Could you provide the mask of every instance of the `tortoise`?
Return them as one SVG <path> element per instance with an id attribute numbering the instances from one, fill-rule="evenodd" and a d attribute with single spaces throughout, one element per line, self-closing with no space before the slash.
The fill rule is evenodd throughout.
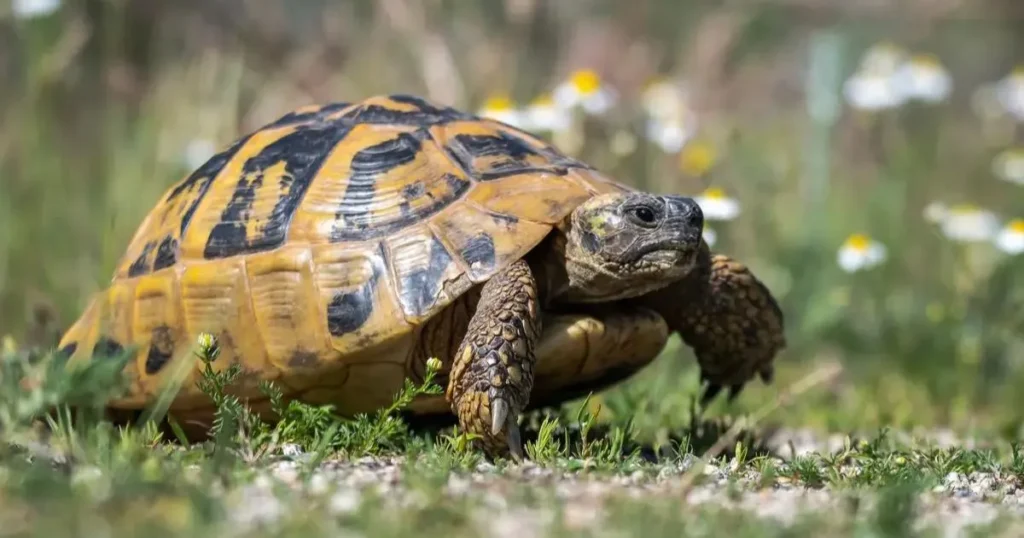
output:
<path id="1" fill-rule="evenodd" d="M 560 402 L 626 379 L 654 360 L 674 332 L 695 351 L 707 401 L 727 386 L 732 399 L 756 376 L 771 384 L 775 357 L 785 346 L 782 312 L 768 289 L 742 263 L 711 251 L 702 237 L 703 212 L 691 197 L 642 192 L 615 181 L 526 131 L 415 96 L 399 94 L 299 108 L 238 139 L 171 187 L 144 219 L 119 262 L 110 285 L 93 296 L 57 346 L 70 365 L 118 352 L 133 353 L 124 370 L 129 388 L 109 405 L 116 410 L 140 409 L 153 402 L 174 371 L 184 380 L 169 409 L 177 418 L 209 424 L 212 403 L 195 387 L 200 365 L 193 352 L 199 334 L 214 335 L 219 351 L 215 369 L 238 363 L 244 371 L 236 393 L 262 414 L 270 407 L 258 388 L 260 380 L 274 380 L 288 399 L 331 405 L 343 416 L 370 411 L 390 403 L 407 378 L 422 383 L 430 357 L 442 362 L 436 379 L 446 390 L 414 401 L 410 412 L 424 416 L 453 415 L 462 431 L 475 433 L 487 453 L 523 457 L 517 418 L 527 409 Z"/>

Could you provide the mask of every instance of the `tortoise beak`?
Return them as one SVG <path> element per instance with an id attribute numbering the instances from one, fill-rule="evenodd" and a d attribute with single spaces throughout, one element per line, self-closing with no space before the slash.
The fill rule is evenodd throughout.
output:
<path id="1" fill-rule="evenodd" d="M 670 230 L 677 231 L 683 243 L 691 245 L 699 245 L 702 237 L 704 218 L 702 210 L 693 198 L 681 196 L 662 196 L 666 214 L 663 226 Z"/>

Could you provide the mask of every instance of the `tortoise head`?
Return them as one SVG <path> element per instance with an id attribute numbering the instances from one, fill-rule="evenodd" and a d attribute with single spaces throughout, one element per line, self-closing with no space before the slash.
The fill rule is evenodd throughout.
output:
<path id="1" fill-rule="evenodd" d="M 702 245 L 703 214 L 696 201 L 687 197 L 634 192 L 601 194 L 578 206 L 570 216 L 570 228 L 566 238 L 565 263 L 568 280 L 567 299 L 574 302 L 599 302 L 639 296 L 672 283 L 686 276 L 695 268 Z"/>

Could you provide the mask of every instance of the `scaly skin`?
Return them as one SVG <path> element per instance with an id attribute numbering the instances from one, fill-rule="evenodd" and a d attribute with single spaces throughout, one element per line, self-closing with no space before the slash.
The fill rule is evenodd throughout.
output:
<path id="1" fill-rule="evenodd" d="M 510 453 L 514 459 L 522 459 L 523 454 L 517 421 L 520 413 L 527 404 L 532 390 L 535 361 L 535 345 L 541 328 L 539 314 L 537 282 L 527 262 L 520 259 L 484 284 L 476 311 L 470 320 L 467 332 L 455 356 L 446 392 L 446 396 L 463 432 L 479 435 L 485 450 L 493 455 Z"/>
<path id="2" fill-rule="evenodd" d="M 711 253 L 705 243 L 699 254 L 695 271 L 685 279 L 671 284 L 663 290 L 643 296 L 640 303 L 661 313 L 672 331 L 677 332 L 686 344 L 693 349 L 701 371 L 701 380 L 707 384 L 702 400 L 705 405 L 725 387 L 729 388 L 729 401 L 738 396 L 744 385 L 756 375 L 768 384 L 773 378 L 773 359 L 786 345 L 782 311 L 768 289 L 742 264 L 724 255 Z"/>
<path id="3" fill-rule="evenodd" d="M 713 255 L 702 238 L 703 214 L 693 199 L 644 193 L 618 193 L 596 196 L 577 207 L 565 224 L 539 251 L 540 261 L 533 271 L 526 260 L 517 261 L 482 286 L 480 298 L 453 363 L 446 397 L 463 431 L 479 435 L 486 450 L 492 455 L 511 453 L 515 459 L 523 458 L 517 419 L 530 400 L 535 362 L 534 349 L 541 328 L 540 309 L 567 307 L 571 309 L 619 301 L 652 309 L 663 316 L 670 330 L 677 332 L 696 354 L 707 389 L 703 398 L 705 403 L 727 386 L 733 398 L 756 375 L 770 383 L 775 355 L 785 346 L 782 313 L 769 292 L 743 265 L 723 255 Z"/>

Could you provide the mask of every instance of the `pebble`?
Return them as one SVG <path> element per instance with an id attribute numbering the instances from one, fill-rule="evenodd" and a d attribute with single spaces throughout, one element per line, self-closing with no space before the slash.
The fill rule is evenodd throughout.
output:
<path id="1" fill-rule="evenodd" d="M 443 487 L 444 494 L 476 501 L 478 507 L 471 519 L 479 524 L 483 535 L 521 538 L 544 535 L 544 531 L 557 521 L 567 530 L 582 531 L 601 528 L 608 500 L 619 494 L 636 499 L 659 498 L 682 492 L 683 477 L 699 459 L 688 454 L 682 462 L 652 470 L 638 470 L 622 475 L 593 475 L 586 471 L 570 471 L 526 461 L 500 470 L 489 462 L 480 462 L 471 473 L 451 473 Z M 401 478 L 405 464 L 402 457 L 323 461 L 305 484 L 300 484 L 300 462 L 307 456 L 298 447 L 286 445 L 280 449 L 284 457 L 248 484 L 224 495 L 235 508 L 229 512 L 241 528 L 273 522 L 284 515 L 285 505 L 276 489 L 302 486 L 309 495 L 321 497 L 330 513 L 337 515 L 357 513 L 368 490 L 376 490 L 397 507 L 419 508 L 430 505 L 427 492 L 406 489 Z M 805 511 L 837 510 L 842 498 L 826 488 L 809 488 L 787 476 L 776 477 L 765 488 L 760 473 L 749 467 L 739 469 L 731 462 L 705 465 L 697 482 L 691 484 L 684 502 L 693 505 L 710 503 L 739 508 L 786 523 L 795 521 Z M 919 522 L 938 526 L 945 536 L 961 536 L 966 526 L 990 522 L 1002 512 L 1024 517 L 1024 491 L 1018 478 L 1010 473 L 976 472 L 968 474 L 950 472 L 929 492 L 922 494 Z M 545 487 L 564 503 L 556 515 L 556 504 L 544 505 L 545 510 L 527 509 L 509 498 L 510 485 L 526 483 Z M 78 480 L 83 483 L 104 482 L 94 469 L 82 472 Z M 830 438 L 822 445 L 833 450 L 843 450 L 845 437 Z M 844 465 L 838 470 L 845 476 L 854 476 L 862 470 L 855 465 Z M 796 445 L 795 454 L 804 454 L 813 443 L 809 438 Z"/>

